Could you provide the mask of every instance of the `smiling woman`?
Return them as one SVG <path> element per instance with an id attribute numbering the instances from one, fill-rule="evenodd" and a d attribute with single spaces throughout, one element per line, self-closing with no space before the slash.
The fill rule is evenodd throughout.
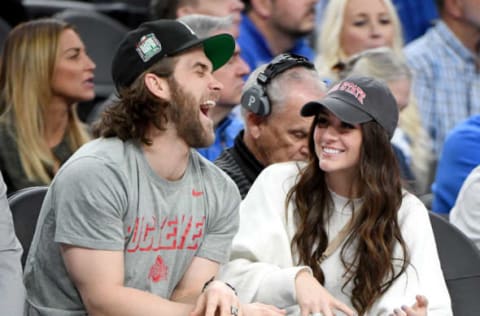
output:
<path id="1" fill-rule="evenodd" d="M 12 30 L 5 43 L 2 59 L 0 63 L 0 108 L 2 112 L 0 119 L 0 169 L 3 174 L 10 193 L 24 187 L 49 184 L 60 165 L 68 159 L 72 153 L 90 138 L 76 115 L 76 103 L 93 99 L 95 95 L 93 81 L 95 65 L 86 53 L 85 48 L 79 36 L 69 24 L 53 19 L 40 19 L 21 24 Z"/>
<path id="2" fill-rule="evenodd" d="M 397 103 L 386 85 L 370 77 L 350 76 L 331 88 L 325 97 L 305 104 L 301 110 L 301 116 L 314 117 L 308 137 L 310 157 L 307 163 L 286 162 L 269 166 L 260 173 L 240 205 L 240 228 L 233 241 L 231 260 L 222 270 L 222 278 L 229 281 L 237 289 L 240 299 L 247 302 L 256 301 L 284 308 L 300 308 L 302 315 L 332 315 L 340 311 L 347 315 L 404 315 L 400 308 L 410 315 L 443 315 L 452 315 L 449 296 L 443 277 L 427 210 L 415 196 L 402 189 L 398 167 L 390 141 L 398 120 Z"/>

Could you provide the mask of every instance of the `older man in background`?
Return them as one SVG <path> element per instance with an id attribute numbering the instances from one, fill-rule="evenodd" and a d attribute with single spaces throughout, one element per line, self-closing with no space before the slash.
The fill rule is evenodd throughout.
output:
<path id="1" fill-rule="evenodd" d="M 242 49 L 241 57 L 248 63 L 252 70 L 266 63 L 268 63 L 276 56 L 283 53 L 292 53 L 300 55 L 312 60 L 314 56 L 314 52 L 307 41 L 305 37 L 313 32 L 315 25 L 315 7 L 318 0 L 298 0 L 294 1 L 286 0 L 265 1 L 259 0 L 244 0 L 245 6 L 245 11 L 240 26 L 240 34 L 238 40 L 239 44 Z"/>
<path id="2" fill-rule="evenodd" d="M 300 109 L 307 102 L 322 98 L 326 92 L 325 85 L 318 75 L 313 66 L 308 60 L 300 56 L 288 54 L 283 54 L 276 57 L 270 64 L 261 66 L 252 73 L 246 83 L 242 97 L 242 113 L 245 123 L 245 129 L 237 136 L 233 147 L 225 150 L 215 163 L 229 175 L 237 185 L 243 198 L 258 175 L 267 166 L 274 163 L 295 160 L 306 160 L 309 156 L 307 137 L 312 122 L 310 118 L 300 117 Z"/>

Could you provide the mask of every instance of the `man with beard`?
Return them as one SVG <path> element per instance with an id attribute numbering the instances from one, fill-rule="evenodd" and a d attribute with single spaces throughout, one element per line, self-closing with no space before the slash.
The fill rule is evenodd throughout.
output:
<path id="1" fill-rule="evenodd" d="M 235 138 L 239 132 L 243 129 L 243 122 L 232 111 L 235 106 L 239 105 L 243 87 L 244 85 L 243 76 L 247 75 L 250 71 L 249 67 L 240 56 L 240 46 L 236 44 L 235 50 L 231 59 L 221 68 L 214 72 L 214 76 L 224 87 L 221 92 L 216 106 L 209 110 L 209 116 L 212 120 L 214 124 L 215 134 L 215 141 L 211 146 L 204 148 L 198 148 L 199 153 L 210 161 L 214 161 L 220 155 L 223 150 L 232 146 Z M 196 14 L 191 14 L 179 18 L 180 21 L 184 22 L 188 25 L 200 36 L 209 36 L 221 33 L 231 33 L 233 22 L 231 17 L 219 17 Z"/>
<path id="2" fill-rule="evenodd" d="M 238 42 L 242 50 L 241 56 L 249 65 L 252 70 L 272 60 L 274 56 L 288 52 L 303 56 L 311 60 L 314 58 L 314 53 L 304 37 L 308 35 L 314 30 L 315 24 L 315 7 L 318 0 L 299 0 L 295 1 L 287 0 L 273 0 L 269 1 L 257 0 L 244 0 L 245 6 L 245 13 L 242 17 L 239 34 Z"/>
<path id="3" fill-rule="evenodd" d="M 214 139 L 213 125 L 207 113 L 217 100 L 222 86 L 211 74 L 231 58 L 235 43 L 229 34 L 221 34 L 207 38 L 200 38 L 185 24 L 170 19 L 145 23 L 127 34 L 117 50 L 112 67 L 112 76 L 120 98 L 104 115 L 96 130 L 101 137 L 89 143 L 76 152 L 57 174 L 46 195 L 26 266 L 24 279 L 27 289 L 27 315 L 208 315 L 235 315 L 247 314 L 282 315 L 283 311 L 264 305 L 240 305 L 232 287 L 214 279 L 220 264 L 228 260 L 231 242 L 238 226 L 239 193 L 232 181 L 191 148 L 208 146 Z"/>

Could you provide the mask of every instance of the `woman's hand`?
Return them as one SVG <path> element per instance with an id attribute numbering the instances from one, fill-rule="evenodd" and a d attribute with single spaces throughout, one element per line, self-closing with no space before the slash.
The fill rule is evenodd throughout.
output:
<path id="1" fill-rule="evenodd" d="M 301 310 L 301 316 L 308 316 L 312 314 L 314 315 L 320 313 L 324 316 L 333 316 L 337 310 L 342 312 L 346 315 L 352 316 L 355 315 L 354 311 L 346 305 L 333 297 L 313 276 L 308 270 L 301 270 L 296 277 L 295 282 L 297 301 Z"/>
<path id="2" fill-rule="evenodd" d="M 416 298 L 416 303 L 410 307 L 403 305 L 400 310 L 399 308 L 395 309 L 393 314 L 391 315 L 398 316 L 427 316 L 428 305 L 428 301 L 426 297 L 422 295 L 417 295 Z"/>
<path id="3" fill-rule="evenodd" d="M 282 309 L 280 309 L 272 305 L 268 305 L 259 303 L 252 303 L 250 304 L 246 304 L 242 306 L 243 315 L 246 316 L 282 316 L 286 315 L 286 311 Z"/>

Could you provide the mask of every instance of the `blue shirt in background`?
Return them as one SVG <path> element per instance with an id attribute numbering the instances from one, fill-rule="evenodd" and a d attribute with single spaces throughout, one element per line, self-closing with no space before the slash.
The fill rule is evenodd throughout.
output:
<path id="1" fill-rule="evenodd" d="M 467 48 L 463 44 L 443 21 L 439 20 L 434 27 L 430 29 L 421 37 L 407 45 L 404 50 L 408 63 L 414 74 L 412 88 L 417 101 L 422 121 L 433 142 L 435 156 L 438 158 L 442 150 L 447 134 L 459 124 L 471 116 L 480 113 L 480 73 L 477 69 L 476 56 Z"/>
<path id="2" fill-rule="evenodd" d="M 475 115 L 458 125 L 448 136 L 445 142 L 440 160 L 437 167 L 435 180 L 432 186 L 433 197 L 432 206 L 432 212 L 448 214 L 454 205 L 460 189 L 464 181 L 471 171 L 480 164 L 480 115 Z"/>
<path id="3" fill-rule="evenodd" d="M 432 26 L 432 22 L 438 18 L 438 15 L 434 0 L 393 0 L 402 25 L 404 42 L 407 43 L 421 36 Z"/>
<path id="4" fill-rule="evenodd" d="M 246 14 L 243 14 L 239 32 L 239 36 L 237 41 L 241 49 L 240 55 L 247 63 L 252 71 L 256 69 L 259 66 L 270 62 L 275 57 L 271 51 L 268 44 L 263 36 Z M 315 54 L 312 48 L 310 47 L 306 38 L 303 38 L 296 41 L 294 46 L 288 51 L 283 53 L 292 53 L 306 57 L 311 61 L 313 61 Z"/>
<path id="5" fill-rule="evenodd" d="M 230 113 L 227 117 L 220 122 L 215 129 L 215 139 L 214 143 L 210 147 L 202 148 L 197 149 L 200 154 L 204 157 L 211 161 L 213 161 L 222 153 L 224 149 L 232 147 L 234 143 L 234 139 L 241 130 L 243 130 L 244 124 L 234 113 Z"/>

